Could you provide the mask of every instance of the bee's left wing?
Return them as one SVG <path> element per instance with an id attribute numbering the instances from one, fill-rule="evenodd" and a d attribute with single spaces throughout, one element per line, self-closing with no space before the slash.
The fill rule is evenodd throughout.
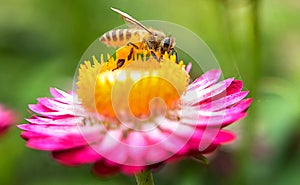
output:
<path id="1" fill-rule="evenodd" d="M 130 23 L 129 24 L 134 26 L 135 27 L 139 27 L 145 30 L 151 34 L 153 34 L 150 30 L 135 19 L 133 18 L 129 15 L 128 14 L 121 11 L 117 9 L 113 8 L 111 8 L 112 10 L 120 15 L 126 23 Z"/>

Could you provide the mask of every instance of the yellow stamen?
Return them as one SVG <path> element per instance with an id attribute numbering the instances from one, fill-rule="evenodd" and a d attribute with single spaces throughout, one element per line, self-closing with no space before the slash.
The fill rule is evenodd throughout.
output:
<path id="1" fill-rule="evenodd" d="M 94 56 L 93 60 L 94 64 L 93 65 L 88 61 L 80 65 L 78 81 L 78 96 L 86 110 L 91 112 L 95 112 L 108 119 L 115 119 L 121 115 L 130 117 L 131 116 L 138 118 L 144 118 L 149 116 L 153 110 L 159 111 L 164 108 L 169 109 L 175 109 L 178 105 L 180 96 L 185 92 L 189 80 L 189 76 L 186 72 L 182 61 L 177 64 L 175 63 L 176 58 L 164 55 L 160 62 L 151 57 L 147 58 L 139 56 L 135 56 L 133 60 L 125 61 L 124 65 L 120 68 L 116 69 L 117 62 L 114 58 L 110 58 L 108 62 L 104 62 L 102 55 L 101 58 L 100 64 Z M 164 101 L 164 106 L 161 101 L 156 101 L 157 98 Z"/>

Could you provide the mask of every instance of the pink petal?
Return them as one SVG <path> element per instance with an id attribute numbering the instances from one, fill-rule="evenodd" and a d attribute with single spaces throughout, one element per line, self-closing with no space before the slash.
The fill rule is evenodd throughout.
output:
<path id="1" fill-rule="evenodd" d="M 189 65 L 186 66 L 186 72 L 189 73 L 190 73 L 190 71 L 192 67 L 192 63 L 191 62 L 187 64 Z"/>
<path id="2" fill-rule="evenodd" d="M 78 101 L 76 94 L 72 93 L 74 92 L 67 93 L 61 90 L 54 88 L 50 88 L 50 91 L 51 95 L 55 98 L 50 98 L 52 99 L 59 102 L 72 105 L 73 104 L 78 104 L 76 105 L 81 104 Z"/>
<path id="3" fill-rule="evenodd" d="M 48 112 L 54 111 L 40 104 L 29 104 L 28 107 L 33 111 L 39 114 L 39 113 Z"/>
<path id="4" fill-rule="evenodd" d="M 56 151 L 52 152 L 52 156 L 59 162 L 62 164 L 71 166 L 97 162 L 98 161 L 103 158 L 101 157 L 102 156 L 95 151 L 95 150 L 88 146 L 84 146 L 86 147 L 82 147 L 66 150 L 60 151 Z"/>
<path id="5" fill-rule="evenodd" d="M 206 117 L 208 116 L 189 117 L 184 117 L 181 119 L 181 123 L 193 126 L 202 127 L 222 127 L 226 126 L 231 123 L 240 119 L 241 119 L 246 116 L 246 113 L 242 112 L 243 113 L 233 114 L 227 114 L 215 116 Z"/>
<path id="6" fill-rule="evenodd" d="M 205 73 L 200 77 L 195 80 L 194 82 L 189 85 L 187 89 L 188 91 L 196 89 L 203 89 L 210 86 L 211 85 L 217 82 L 220 77 L 221 73 L 221 71 L 219 70 L 210 70 Z"/>
<path id="7" fill-rule="evenodd" d="M 232 141 L 235 140 L 236 137 L 235 134 L 229 131 L 221 130 L 218 134 L 214 141 L 214 144 L 224 144 Z"/>
<path id="8" fill-rule="evenodd" d="M 80 136 L 81 136 L 81 133 L 77 126 L 72 126 L 64 125 L 66 126 L 60 125 L 45 125 L 27 124 L 18 125 L 18 127 L 24 131 L 36 132 L 39 133 L 51 136 L 64 136 L 68 134 L 74 134 Z"/>
<path id="9" fill-rule="evenodd" d="M 52 136 L 36 138 L 30 138 L 27 142 L 27 146 L 34 149 L 43 150 L 53 151 L 60 150 L 64 150 L 87 145 L 86 141 L 82 138 L 78 138 L 78 136 L 68 135 L 65 137 L 58 137 Z"/>
<path id="10" fill-rule="evenodd" d="M 71 111 L 75 110 L 74 109 L 74 105 L 72 104 L 68 104 L 57 101 L 52 99 L 46 98 L 39 98 L 38 101 L 38 103 L 49 109 L 56 111 L 66 110 Z"/>
<path id="11" fill-rule="evenodd" d="M 0 104 L 0 134 L 1 134 L 8 130 L 8 128 L 9 128 L 15 123 L 17 119 L 17 115 L 14 111 L 6 109 L 5 107 Z"/>
<path id="12" fill-rule="evenodd" d="M 181 98 L 182 104 L 185 105 L 190 105 L 195 104 L 217 95 L 224 91 L 231 83 L 233 80 L 233 78 L 229 78 L 216 84 L 209 87 L 205 89 L 200 89 L 188 90 Z"/>
<path id="13" fill-rule="evenodd" d="M 226 90 L 226 94 L 228 95 L 236 93 L 241 91 L 243 86 L 243 82 L 240 80 L 234 80 Z"/>
<path id="14" fill-rule="evenodd" d="M 158 145 L 153 145 L 147 152 L 144 157 L 146 162 L 148 162 L 148 164 L 154 164 L 160 162 L 162 162 L 169 158 L 171 158 L 169 157 L 175 154 L 173 153 L 170 154 L 167 150 L 166 150 L 163 148 L 161 144 L 156 144 Z"/>
<path id="15" fill-rule="evenodd" d="M 75 102 L 74 101 L 75 99 L 73 95 L 60 90 L 55 88 L 50 88 L 50 92 L 56 100 L 61 101 L 63 103 L 71 104 Z"/>
<path id="16" fill-rule="evenodd" d="M 68 97 L 68 94 L 56 88 L 50 88 L 50 92 L 53 97 L 58 98 L 63 98 Z"/>
<path id="17" fill-rule="evenodd" d="M 124 144 L 127 144 L 127 147 L 125 148 L 127 152 L 128 157 L 127 159 L 129 164 L 139 165 L 144 164 L 145 164 L 145 160 L 144 158 L 146 151 L 147 146 L 148 148 L 148 143 L 145 137 L 145 134 L 141 132 L 135 131 L 133 131 L 129 133 L 124 142 Z"/>
<path id="18" fill-rule="evenodd" d="M 171 154 L 175 154 L 179 152 L 185 145 L 187 141 L 187 139 L 185 138 L 181 138 L 177 136 L 174 134 L 172 135 L 170 135 L 169 138 L 168 138 L 163 142 L 161 144 L 162 149 L 166 150 L 167 151 Z"/>
<path id="19" fill-rule="evenodd" d="M 70 110 L 64 109 L 58 110 L 54 110 L 47 108 L 49 107 L 44 106 L 41 104 L 34 104 L 36 105 L 31 104 L 30 106 L 29 104 L 29 108 L 36 113 L 41 115 L 46 116 L 52 117 L 55 116 L 59 116 L 74 115 L 74 112 Z"/>
<path id="20" fill-rule="evenodd" d="M 121 166 L 121 171 L 125 174 L 129 175 L 133 175 L 139 173 L 147 167 L 143 166 Z"/>
<path id="21" fill-rule="evenodd" d="M 93 146 L 95 150 L 103 156 L 103 157 L 108 158 L 112 161 L 122 164 L 129 160 L 129 158 L 127 150 L 127 146 L 123 141 L 123 131 L 119 130 L 108 130 L 105 134 L 101 139 L 101 142 L 100 142 Z"/>
<path id="22" fill-rule="evenodd" d="M 250 97 L 249 99 L 245 99 L 240 101 L 234 105 L 228 108 L 224 109 L 220 111 L 215 112 L 215 113 L 219 113 L 223 112 L 225 114 L 238 114 L 246 111 L 249 107 L 252 102 L 252 100 Z"/>
<path id="23" fill-rule="evenodd" d="M 218 110 L 223 109 L 240 101 L 247 96 L 248 92 L 249 91 L 245 91 L 243 92 L 239 92 L 232 94 L 231 94 L 227 96 L 214 101 L 206 103 L 202 103 L 199 105 L 199 110 L 214 111 Z M 196 106 L 198 105 L 194 105 Z"/>
<path id="24" fill-rule="evenodd" d="M 233 113 L 243 112 L 247 110 L 251 104 L 252 102 L 252 98 L 250 98 L 242 100 L 230 108 L 230 112 Z"/>
<path id="25" fill-rule="evenodd" d="M 76 117 L 72 116 L 64 118 L 57 119 L 53 118 L 47 118 L 35 116 L 34 117 L 26 119 L 29 122 L 33 124 L 44 124 L 51 125 L 70 126 L 75 126 L 82 122 L 83 121 L 83 117 Z"/>
<path id="26" fill-rule="evenodd" d="M 94 164 L 93 171 L 96 175 L 103 176 L 109 176 L 114 174 L 118 172 L 119 172 L 120 168 L 120 165 L 108 165 L 104 160 L 100 160 L 102 161 L 99 161 Z"/>
<path id="27" fill-rule="evenodd" d="M 198 103 L 199 104 L 203 104 L 207 103 L 223 98 L 232 94 L 237 93 L 241 91 L 242 87 L 243 86 L 242 81 L 238 80 L 233 80 L 229 86 L 222 92 L 203 101 Z"/>
<path id="28" fill-rule="evenodd" d="M 26 140 L 33 139 L 34 138 L 49 137 L 47 135 L 39 133 L 27 131 L 25 131 L 21 133 L 21 137 Z"/>
<path id="29" fill-rule="evenodd" d="M 192 135 L 188 145 L 191 149 L 195 149 L 199 150 L 199 147 L 204 144 L 205 144 L 206 147 L 208 147 L 212 145 L 218 145 L 232 141 L 235 139 L 235 135 L 232 133 L 228 131 L 220 130 L 221 129 L 212 131 L 214 130 L 197 129 L 193 135 Z M 206 150 L 205 148 L 202 149 Z"/>

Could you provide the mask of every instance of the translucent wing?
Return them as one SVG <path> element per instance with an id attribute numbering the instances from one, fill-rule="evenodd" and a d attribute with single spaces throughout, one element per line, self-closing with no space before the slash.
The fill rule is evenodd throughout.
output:
<path id="1" fill-rule="evenodd" d="M 126 13 L 123 12 L 117 9 L 113 8 L 111 8 L 112 10 L 120 15 L 126 23 L 130 23 L 129 24 L 134 26 L 135 27 L 139 27 L 145 30 L 151 34 L 153 33 L 146 27 Z"/>

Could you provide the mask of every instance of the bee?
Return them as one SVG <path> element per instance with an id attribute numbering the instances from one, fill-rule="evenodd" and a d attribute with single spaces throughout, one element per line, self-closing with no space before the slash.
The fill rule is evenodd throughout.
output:
<path id="1" fill-rule="evenodd" d="M 112 70 L 122 67 L 126 59 L 129 60 L 136 54 L 143 54 L 147 52 L 146 54 L 152 56 L 159 61 L 163 54 L 167 53 L 171 55 L 175 54 L 177 61 L 177 53 L 174 48 L 175 44 L 175 38 L 167 35 L 163 32 L 150 28 L 148 28 L 126 13 L 114 8 L 111 8 L 112 10 L 120 15 L 126 23 L 128 23 L 130 27 L 126 29 L 117 29 L 109 31 L 105 33 L 100 37 L 100 41 L 108 46 L 119 47 L 116 52 L 116 58 L 118 59 L 116 68 Z"/>

